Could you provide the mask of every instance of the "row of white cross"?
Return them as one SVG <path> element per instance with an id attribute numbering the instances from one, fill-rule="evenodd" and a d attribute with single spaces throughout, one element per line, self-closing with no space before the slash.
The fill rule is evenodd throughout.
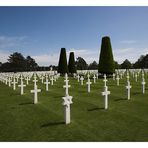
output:
<path id="1" fill-rule="evenodd" d="M 142 83 L 141 81 L 142 88 L 142 92 L 144 95 L 145 91 L 145 87 L 146 81 L 145 83 L 144 73 L 142 73 Z M 126 88 L 130 91 L 129 89 L 131 88 L 129 78 L 130 78 L 128 72 L 126 77 L 127 81 L 127 87 Z M 117 82 L 117 86 L 119 86 L 119 81 L 120 79 L 118 73 L 116 78 Z M 135 74 L 135 80 L 137 83 L 137 76 L 139 75 Z M 115 80 L 114 77 L 113 80 Z"/>
<path id="2" fill-rule="evenodd" d="M 34 75 L 34 80 L 33 78 L 34 85 L 34 89 L 29 92 L 34 93 L 34 104 L 37 104 L 38 102 L 38 92 L 41 92 L 41 89 L 38 89 L 37 82 L 38 82 L 37 78 L 37 74 L 35 73 L 33 74 L 30 74 L 32 75 L 26 77 L 25 79 L 26 81 L 26 85 L 24 84 L 23 79 L 24 79 L 22 74 L 20 75 L 17 77 L 17 81 L 16 82 L 16 77 L 15 75 L 11 76 L 10 76 L 7 78 L 4 77 L 5 81 L 5 84 L 9 83 L 8 84 L 8 85 L 10 88 L 12 83 L 13 85 L 13 90 L 16 90 L 16 85 L 18 82 L 19 76 L 20 76 L 20 85 L 17 86 L 21 88 L 21 95 L 25 94 L 24 93 L 24 86 L 25 88 L 27 84 L 28 85 L 30 80 L 32 76 L 33 75 Z M 55 76 L 52 75 L 50 80 L 51 80 L 51 85 L 53 85 L 53 81 L 57 81 L 55 80 L 59 78 L 59 74 L 55 75 L 57 76 L 53 75 Z M 50 83 L 50 82 L 48 79 L 48 75 L 46 75 L 46 80 L 47 81 L 43 82 L 46 86 L 46 91 L 48 91 L 48 86 Z"/>
<path id="3" fill-rule="evenodd" d="M 145 87 L 146 81 L 145 83 L 144 73 L 142 73 L 142 83 L 141 81 L 142 87 L 142 92 L 144 95 L 145 91 Z M 87 91 L 90 92 L 90 86 L 92 83 L 90 80 L 90 75 L 89 74 L 87 75 L 88 81 L 86 83 L 87 85 L 87 89 L 88 87 Z M 115 80 L 116 78 L 117 82 L 117 86 L 121 85 L 120 84 L 120 78 L 118 73 L 115 79 L 115 74 L 113 74 L 113 80 Z M 85 84 L 83 83 L 84 81 L 84 77 L 83 76 L 79 76 L 79 73 L 77 76 L 77 80 L 78 82 L 81 81 L 81 85 Z M 130 85 L 129 78 L 130 78 L 128 72 L 126 77 L 127 81 L 128 84 L 127 85 L 128 87 L 126 87 L 128 90 L 129 86 Z M 104 80 L 103 80 L 106 87 L 107 78 L 106 80 L 106 75 L 104 75 Z M 93 80 L 94 78 L 94 83 L 96 83 L 96 79 L 97 79 L 99 78 L 95 76 L 95 75 L 94 73 Z M 137 81 L 137 75 L 135 75 L 136 77 L 136 83 Z"/>
<path id="4" fill-rule="evenodd" d="M 29 92 L 34 93 L 34 104 L 37 104 L 38 102 L 38 92 L 41 92 L 41 89 L 38 89 L 37 82 L 38 82 L 36 74 L 34 76 L 34 81 L 33 79 L 34 85 L 34 89 Z M 46 86 L 46 91 L 50 90 L 48 88 L 48 84 L 49 86 L 50 82 L 48 79 L 48 75 L 46 75 L 46 81 L 44 83 Z M 53 85 L 53 81 L 57 81 L 55 80 L 58 79 L 59 75 L 54 76 L 56 77 L 52 76 L 51 80 L 50 78 L 51 82 L 51 85 Z M 41 79 L 43 80 L 43 76 Z"/>
<path id="5" fill-rule="evenodd" d="M 106 73 L 104 76 L 103 82 L 104 80 L 104 91 L 101 93 L 105 98 L 104 97 L 105 103 L 104 102 L 105 106 L 104 108 L 107 109 L 108 107 L 108 95 L 110 95 L 110 91 L 108 91 L 108 86 L 106 84 L 107 80 L 106 77 Z M 127 87 L 126 85 L 127 93 L 127 98 L 129 101 L 130 97 L 130 90 L 132 87 L 130 84 L 129 77 L 130 79 L 129 74 L 128 72 L 126 77 L 127 81 Z M 145 81 L 144 74 L 142 71 L 142 83 L 141 81 L 142 87 L 142 92 L 144 95 L 145 91 L 145 86 L 146 82 Z M 88 86 L 88 92 L 90 92 L 90 86 L 92 83 L 90 80 L 90 76 L 88 73 L 88 81 L 86 83 Z M 79 77 L 81 81 L 81 85 L 83 85 L 83 83 L 84 79 L 82 75 L 80 78 L 79 73 L 77 77 L 79 83 Z M 118 73 L 116 78 L 117 82 L 117 86 L 119 86 L 119 82 L 120 78 Z M 96 78 L 95 75 L 95 73 L 93 77 L 94 79 L 94 83 L 96 82 L 95 79 Z M 135 74 L 136 81 L 137 83 L 137 78 L 138 74 Z M 115 80 L 115 74 L 113 74 L 113 80 Z M 121 74 L 121 80 L 122 78 L 123 74 L 122 76 Z"/>
<path id="6" fill-rule="evenodd" d="M 61 98 L 63 99 L 64 111 L 65 123 L 68 124 L 70 123 L 70 105 L 73 103 L 72 100 L 73 97 L 69 95 L 69 90 L 70 86 L 69 83 L 68 76 L 69 75 L 65 74 L 65 81 L 64 79 L 65 85 L 62 87 L 65 88 L 65 96 Z M 108 89 L 106 75 L 104 75 L 104 80 L 103 78 L 104 85 L 104 89 L 102 93 L 101 93 L 104 98 L 104 108 L 107 109 L 108 109 L 108 95 L 112 94 L 111 93 Z M 37 104 L 38 102 L 38 93 L 41 92 L 41 89 L 38 89 L 37 82 L 38 82 L 37 78 L 37 74 L 35 72 L 34 75 L 34 80 L 33 78 L 34 85 L 34 89 L 29 92 L 34 93 L 34 104 Z M 127 87 L 126 85 L 127 93 L 127 98 L 129 101 L 130 97 L 130 90 L 132 86 L 131 87 L 129 79 L 129 75 L 127 72 Z M 44 80 L 44 76 L 40 76 L 41 81 L 46 85 L 46 91 L 48 91 L 48 86 L 50 83 L 50 81 L 48 79 L 48 75 L 45 75 L 45 83 Z M 20 81 L 21 79 L 21 84 L 17 86 L 21 88 L 21 96 L 24 92 L 24 87 L 26 87 L 26 86 L 23 82 L 23 77 L 21 74 Z M 90 77 L 89 72 L 87 76 L 88 80 L 86 83 L 88 87 L 88 92 L 90 92 L 90 85 L 93 83 L 90 81 Z M 144 73 L 142 73 L 142 88 L 144 94 L 145 90 L 145 85 L 146 83 L 144 77 Z M 78 73 L 77 78 L 78 82 L 81 81 L 81 85 L 83 85 L 84 78 L 83 76 L 79 76 L 79 74 Z M 14 91 L 16 88 L 16 84 L 17 82 L 15 77 L 13 77 L 13 82 L 12 82 Z M 53 85 L 53 81 L 57 79 L 59 77 L 57 74 L 56 76 L 51 78 L 51 85 Z M 119 86 L 119 82 L 120 78 L 118 73 L 116 78 L 117 82 L 118 87 Z M 93 80 L 94 78 L 94 83 L 96 83 L 96 79 L 98 79 L 98 75 L 97 77 L 94 73 Z M 25 78 L 28 86 L 30 78 L 30 77 L 29 76 Z M 11 86 L 11 79 L 9 76 L 8 79 L 9 86 Z M 113 80 L 115 80 L 115 74 L 113 74 Z M 135 78 L 137 77 L 135 74 Z"/>

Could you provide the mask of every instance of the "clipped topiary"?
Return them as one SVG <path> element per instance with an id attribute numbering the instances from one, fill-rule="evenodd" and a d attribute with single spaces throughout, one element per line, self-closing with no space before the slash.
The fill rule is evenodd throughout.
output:
<path id="1" fill-rule="evenodd" d="M 98 72 L 104 74 L 113 74 L 115 71 L 115 67 L 113 55 L 112 50 L 110 39 L 108 36 L 106 36 L 102 38 L 101 48 L 100 57 L 99 61 Z"/>
<path id="2" fill-rule="evenodd" d="M 61 51 L 59 60 L 58 69 L 58 73 L 59 73 L 63 74 L 68 73 L 67 59 L 66 54 L 66 49 L 65 48 L 61 48 Z"/>
<path id="3" fill-rule="evenodd" d="M 74 74 L 72 73 L 76 73 L 76 68 L 75 63 L 74 52 L 70 52 L 69 60 L 68 67 L 69 73 Z"/>

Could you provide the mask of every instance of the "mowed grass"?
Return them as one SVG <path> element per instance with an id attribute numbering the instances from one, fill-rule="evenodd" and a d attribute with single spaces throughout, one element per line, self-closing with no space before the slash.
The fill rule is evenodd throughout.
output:
<path id="1" fill-rule="evenodd" d="M 96 84 L 92 83 L 91 88 L 91 92 L 87 93 L 86 79 L 83 87 L 74 78 L 69 78 L 69 83 L 71 86 L 69 90 L 69 94 L 73 97 L 73 103 L 71 106 L 71 124 L 67 125 L 64 124 L 64 108 L 62 104 L 63 101 L 62 98 L 66 92 L 63 88 L 64 80 L 61 76 L 56 83 L 55 81 L 53 86 L 49 85 L 49 89 L 48 93 L 45 89 L 45 85 L 41 83 L 39 79 L 38 86 L 42 91 L 42 92 L 38 94 L 39 103 L 35 105 L 33 103 L 33 94 L 30 93 L 30 90 L 33 89 L 33 84 L 30 80 L 30 84 L 24 90 L 25 94 L 21 96 L 20 93 L 20 88 L 17 87 L 16 91 L 4 84 L 0 82 L 0 141 L 148 141 L 148 88 L 147 86 L 148 82 L 146 78 L 146 93 L 142 95 L 141 84 L 141 79 L 140 77 L 137 83 L 133 78 L 130 79 L 132 87 L 131 92 L 131 100 L 127 100 L 126 89 L 126 78 L 120 80 L 120 86 L 116 86 L 116 81 L 113 81 L 112 78 L 108 79 L 107 85 L 109 90 L 111 91 L 111 95 L 109 95 L 109 109 L 104 111 L 104 99 L 101 95 L 103 88 L 103 83 L 102 79 L 97 80 Z"/>

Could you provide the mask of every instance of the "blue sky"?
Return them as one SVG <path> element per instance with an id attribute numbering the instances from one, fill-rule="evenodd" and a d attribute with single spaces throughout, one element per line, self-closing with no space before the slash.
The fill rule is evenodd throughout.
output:
<path id="1" fill-rule="evenodd" d="M 7 61 L 9 54 L 16 52 L 21 52 L 25 56 L 30 55 L 36 60 L 39 65 L 45 65 L 58 64 L 59 55 L 61 47 L 65 47 L 68 55 L 70 51 L 74 51 L 76 57 L 81 56 L 89 63 L 95 60 L 98 62 L 99 58 L 100 49 L 101 43 L 101 38 L 104 36 L 110 36 L 112 45 L 113 52 L 115 60 L 120 63 L 127 58 L 134 63 L 138 59 L 140 55 L 148 54 L 148 7 L 0 7 L 0 61 L 4 62 Z"/>

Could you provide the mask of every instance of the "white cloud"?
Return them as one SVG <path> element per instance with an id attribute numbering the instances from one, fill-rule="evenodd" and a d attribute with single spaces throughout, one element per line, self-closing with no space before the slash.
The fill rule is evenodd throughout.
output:
<path id="1" fill-rule="evenodd" d="M 10 54 L 1 50 L 0 51 L 0 62 L 5 63 L 3 62 L 7 62 L 7 60 Z"/>
<path id="2" fill-rule="evenodd" d="M 119 61 L 117 62 L 122 63 L 125 59 L 129 59 L 131 62 L 135 62 L 141 55 L 145 55 L 148 54 L 148 49 L 146 48 L 142 49 L 130 48 L 125 48 L 121 49 L 117 49 L 113 50 L 114 60 Z M 99 56 L 100 52 L 99 50 L 91 49 L 72 49 L 67 51 L 67 61 L 69 58 L 69 54 L 70 52 L 74 52 L 76 58 L 80 56 L 80 57 L 84 58 L 85 61 L 89 64 L 95 60 L 97 63 L 99 60 Z M 40 66 L 59 65 L 58 64 L 60 53 L 60 51 L 59 53 L 51 54 L 35 55 L 32 56 Z"/>
<path id="3" fill-rule="evenodd" d="M 93 49 L 78 49 L 80 50 L 76 49 L 78 50 L 74 49 L 70 49 L 72 50 L 68 51 L 68 53 L 73 52 L 75 53 L 75 58 L 80 56 L 80 57 L 84 58 L 85 61 L 89 64 L 95 60 L 97 63 L 99 60 L 99 50 Z"/>
<path id="4" fill-rule="evenodd" d="M 68 50 L 67 53 L 67 60 L 69 60 L 69 54 L 70 52 L 74 52 L 75 56 L 75 58 L 79 57 L 79 56 L 83 58 L 84 58 L 84 61 L 85 59 L 87 63 L 90 63 L 94 61 L 95 59 L 98 63 L 99 58 L 99 54 L 98 51 L 94 50 L 84 49 L 70 49 L 72 50 Z M 57 65 L 58 65 L 59 60 L 60 52 L 59 53 L 49 54 L 36 55 L 32 55 L 32 59 L 33 57 L 39 65 L 42 66 Z"/>
<path id="5" fill-rule="evenodd" d="M 42 55 L 34 55 L 30 57 L 34 58 L 37 63 L 41 66 L 57 65 L 58 65 L 59 55 L 60 54 L 44 54 Z"/>
<path id="6" fill-rule="evenodd" d="M 136 49 L 138 48 L 123 48 L 119 49 L 113 49 L 114 60 L 119 61 L 117 62 L 122 63 L 125 59 L 129 59 L 131 62 L 135 62 L 141 55 L 145 55 L 148 54 L 148 48 Z M 67 61 L 69 58 L 69 54 L 70 52 L 74 52 L 76 58 L 80 56 L 80 57 L 84 58 L 85 61 L 89 64 L 95 60 L 97 63 L 99 60 L 99 56 L 100 52 L 99 49 L 72 49 L 67 51 Z M 37 63 L 41 66 L 58 65 L 60 53 L 60 50 L 59 53 L 48 54 L 36 55 L 30 55 L 31 57 L 35 59 Z M 8 58 L 9 55 L 13 53 L 10 53 L 3 50 L 0 50 L 0 62 L 6 62 Z"/>
<path id="7" fill-rule="evenodd" d="M 138 61 L 137 60 L 141 55 L 145 55 L 148 54 L 148 48 L 137 49 L 135 48 L 126 48 L 124 49 L 116 49 L 113 51 L 114 53 L 115 60 L 119 62 L 120 63 L 121 63 L 126 59 L 127 59 L 132 62 Z"/>
<path id="8" fill-rule="evenodd" d="M 0 49 L 4 49 L 2 50 L 9 48 L 14 48 L 24 46 L 22 45 L 26 44 L 26 40 L 27 36 L 12 36 L 14 37 L 6 36 L 0 36 Z"/>

